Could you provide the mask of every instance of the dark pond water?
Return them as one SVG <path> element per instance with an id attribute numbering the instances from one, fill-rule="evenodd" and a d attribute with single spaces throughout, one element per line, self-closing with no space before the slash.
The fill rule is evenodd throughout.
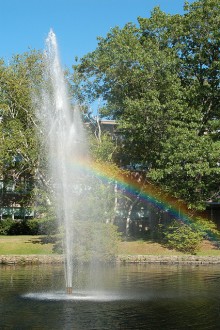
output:
<path id="1" fill-rule="evenodd" d="M 0 329 L 48 329 L 52 330 L 61 329 L 151 329 L 185 329 L 220 329 L 220 266 L 185 266 L 145 265 L 113 265 L 94 270 L 87 267 L 78 269 L 74 276 L 74 294 L 66 296 L 63 286 L 63 269 L 59 266 L 27 266 L 23 267 L 5 266 L 0 266 Z"/>

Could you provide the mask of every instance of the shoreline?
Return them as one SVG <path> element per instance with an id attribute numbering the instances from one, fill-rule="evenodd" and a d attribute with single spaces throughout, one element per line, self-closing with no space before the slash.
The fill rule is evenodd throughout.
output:
<path id="1" fill-rule="evenodd" d="M 220 264 L 220 256 L 208 256 L 186 255 L 177 256 L 159 255 L 118 255 L 115 260 L 116 263 L 129 264 L 129 263 L 150 264 L 161 264 L 172 265 L 176 264 L 187 265 L 203 265 Z M 64 260 L 62 255 L 0 255 L 0 265 L 30 265 L 53 264 L 63 264 Z"/>

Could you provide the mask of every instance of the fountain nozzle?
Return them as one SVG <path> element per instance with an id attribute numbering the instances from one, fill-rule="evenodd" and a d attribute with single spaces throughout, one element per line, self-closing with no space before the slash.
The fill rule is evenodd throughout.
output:
<path id="1" fill-rule="evenodd" d="M 72 291 L 72 287 L 66 287 L 66 293 L 68 294 L 72 294 L 73 290 Z"/>

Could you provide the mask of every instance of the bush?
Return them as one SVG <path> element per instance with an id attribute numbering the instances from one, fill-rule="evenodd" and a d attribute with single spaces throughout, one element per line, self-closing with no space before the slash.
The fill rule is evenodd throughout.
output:
<path id="1" fill-rule="evenodd" d="M 50 235 L 57 233 L 57 224 L 55 220 L 54 219 L 44 218 L 44 219 L 37 220 L 39 219 L 17 220 L 7 219 L 0 221 L 0 235 Z"/>
<path id="2" fill-rule="evenodd" d="M 111 224 L 107 224 L 98 222 L 85 221 L 81 221 L 74 224 L 72 230 L 74 231 L 73 254 L 73 258 L 78 261 L 83 262 L 90 262 L 95 261 L 108 262 L 114 260 L 117 254 L 118 250 L 118 244 L 120 235 L 117 231 L 117 227 Z M 60 241 L 55 247 L 55 252 L 62 252 L 62 244 Z"/>
<path id="3" fill-rule="evenodd" d="M 210 240 L 217 242 L 219 242 L 220 240 L 220 233 L 218 229 L 217 230 L 217 226 L 214 222 L 209 219 L 208 219 L 201 217 L 197 217 L 199 216 L 195 217 L 193 222 L 192 224 L 192 228 L 194 228 L 198 231 L 200 231 L 204 238 Z"/>
<path id="4" fill-rule="evenodd" d="M 191 227 L 191 226 L 181 223 L 177 221 L 173 221 L 164 231 L 163 234 L 164 238 L 164 242 L 169 248 L 178 250 L 179 251 L 186 253 L 195 254 L 198 250 L 203 238 L 203 234 L 201 231 Z"/>
<path id="5" fill-rule="evenodd" d="M 38 234 L 43 235 L 53 235 L 57 233 L 58 231 L 58 227 L 57 222 L 55 218 L 56 217 L 46 217 L 39 220 L 38 221 Z"/>
<path id="6" fill-rule="evenodd" d="M 8 235 L 10 228 L 14 222 L 12 219 L 3 219 L 5 220 L 1 220 L 0 223 L 0 235 Z"/>
<path id="7" fill-rule="evenodd" d="M 34 235 L 38 234 L 38 221 L 34 219 L 32 220 L 17 220 L 12 222 L 7 234 L 10 235 Z"/>
<path id="8" fill-rule="evenodd" d="M 29 235 L 38 235 L 39 233 L 39 221 L 36 219 L 29 219 L 31 220 L 27 220 L 26 223 L 27 227 L 28 227 L 27 231 Z"/>

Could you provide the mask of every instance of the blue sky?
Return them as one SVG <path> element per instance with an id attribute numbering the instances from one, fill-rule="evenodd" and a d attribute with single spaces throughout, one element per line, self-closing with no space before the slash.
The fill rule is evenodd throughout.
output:
<path id="1" fill-rule="evenodd" d="M 94 50 L 97 45 L 97 36 L 105 36 L 110 29 L 116 25 L 122 27 L 128 22 L 137 23 L 137 16 L 149 17 L 151 11 L 155 6 L 159 5 L 162 10 L 171 14 L 178 13 L 182 14 L 183 10 L 184 0 L 0 0 L 0 56 L 8 62 L 13 54 L 23 53 L 29 49 L 43 49 L 46 37 L 51 27 L 57 35 L 61 57 L 62 65 L 70 68 L 74 61 L 75 56 L 81 57 L 87 53 Z"/>

